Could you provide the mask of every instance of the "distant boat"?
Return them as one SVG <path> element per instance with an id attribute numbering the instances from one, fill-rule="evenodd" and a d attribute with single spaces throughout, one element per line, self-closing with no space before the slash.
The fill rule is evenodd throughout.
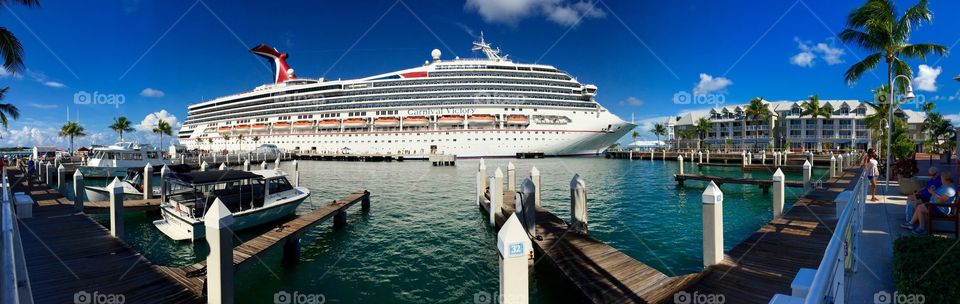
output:
<path id="1" fill-rule="evenodd" d="M 203 217 L 218 198 L 233 214 L 234 223 L 230 225 L 230 230 L 237 231 L 258 226 L 276 220 L 293 213 L 302 202 L 310 196 L 310 190 L 304 187 L 292 187 L 283 171 L 277 170 L 240 171 L 236 170 L 215 170 L 210 171 L 174 174 L 167 182 L 170 190 L 166 201 L 161 204 L 162 219 L 152 223 L 167 236 L 175 240 L 197 240 L 205 237 Z"/>

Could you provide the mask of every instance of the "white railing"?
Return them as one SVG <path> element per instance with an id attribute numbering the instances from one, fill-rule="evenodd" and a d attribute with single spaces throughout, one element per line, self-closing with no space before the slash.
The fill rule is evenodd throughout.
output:
<path id="1" fill-rule="evenodd" d="M 803 303 L 807 304 L 822 303 L 845 303 L 845 283 L 848 279 L 849 272 L 856 271 L 858 263 L 855 259 L 860 248 L 860 238 L 863 226 L 863 214 L 866 200 L 867 186 L 865 175 L 861 173 L 859 178 L 839 217 L 829 243 L 811 284 Z"/>
<path id="2" fill-rule="evenodd" d="M 1 299 L 0 303 L 32 303 L 29 280 L 26 274 L 26 268 L 13 207 L 13 196 L 5 169 L 0 168 L 3 172 L 0 181 L 0 194 L 2 202 L 2 209 L 0 213 L 2 232 L 2 262 L 0 266 L 2 271 L 0 285 Z"/>

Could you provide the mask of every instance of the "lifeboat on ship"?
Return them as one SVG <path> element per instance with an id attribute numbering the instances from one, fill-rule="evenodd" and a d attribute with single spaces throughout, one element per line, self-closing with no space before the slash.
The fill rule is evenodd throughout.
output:
<path id="1" fill-rule="evenodd" d="M 245 124 L 241 124 L 243 125 L 238 125 L 234 127 L 234 130 L 239 131 L 246 131 L 250 129 L 250 126 Z"/>
<path id="2" fill-rule="evenodd" d="M 395 127 L 399 126 L 400 122 L 400 119 L 396 117 L 378 117 L 380 118 L 376 118 L 374 122 L 374 126 L 379 127 Z"/>
<path id="3" fill-rule="evenodd" d="M 437 120 L 437 124 L 442 125 L 454 125 L 463 124 L 464 121 L 464 117 L 459 115 L 446 115 L 439 117 Z"/>
<path id="4" fill-rule="evenodd" d="M 209 127 L 211 128 L 206 128 L 204 131 L 204 133 L 215 133 L 217 132 L 217 128 Z"/>
<path id="5" fill-rule="evenodd" d="M 232 129 L 232 127 L 228 126 L 222 126 L 218 128 L 217 127 L 218 132 L 223 133 L 229 133 Z"/>
<path id="6" fill-rule="evenodd" d="M 321 120 L 318 124 L 319 128 L 324 129 L 340 128 L 340 120 L 336 119 L 329 119 L 325 120 Z"/>
<path id="7" fill-rule="evenodd" d="M 406 127 L 410 127 L 425 126 L 429 125 L 429 118 L 428 118 L 424 116 L 409 116 L 403 118 L 403 125 Z"/>
<path id="8" fill-rule="evenodd" d="M 256 123 L 258 124 L 253 124 L 251 127 L 252 130 L 256 132 L 261 132 L 267 130 L 268 126 L 268 124 L 264 123 Z"/>
<path id="9" fill-rule="evenodd" d="M 366 126 L 368 123 L 367 119 L 361 118 L 349 118 L 351 119 L 346 119 L 343 123 L 344 127 L 349 128 L 357 128 Z"/>
<path id="10" fill-rule="evenodd" d="M 510 125 L 529 125 L 529 117 L 525 115 L 508 115 L 507 118 L 507 124 Z"/>
<path id="11" fill-rule="evenodd" d="M 293 123 L 293 127 L 296 128 L 300 129 L 305 128 L 309 128 L 313 126 L 313 121 L 297 121 Z"/>
<path id="12" fill-rule="evenodd" d="M 474 125 L 493 125 L 496 121 L 496 117 L 492 115 L 488 114 L 477 114 L 473 115 L 470 115 L 468 119 L 469 124 Z"/>
<path id="13" fill-rule="evenodd" d="M 277 122 L 273 124 L 273 128 L 275 129 L 284 128 L 288 128 L 292 125 L 291 124 L 290 122 Z"/>

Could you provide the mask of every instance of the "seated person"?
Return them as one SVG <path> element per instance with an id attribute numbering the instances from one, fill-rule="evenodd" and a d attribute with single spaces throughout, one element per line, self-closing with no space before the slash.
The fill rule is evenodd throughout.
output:
<path id="1" fill-rule="evenodd" d="M 931 213 L 941 216 L 949 215 L 953 208 L 946 206 L 936 206 L 928 204 L 918 204 L 915 212 L 910 222 L 901 225 L 902 228 L 911 230 L 916 234 L 922 234 L 926 233 L 927 222 Z M 932 192 L 931 201 L 936 204 L 953 205 L 956 200 L 956 191 L 952 175 L 948 171 L 940 174 L 942 185 L 938 189 L 928 188 L 928 191 Z M 919 224 L 916 227 L 914 223 Z"/>
<path id="2" fill-rule="evenodd" d="M 924 187 L 919 189 L 907 197 L 908 202 L 906 206 L 905 217 L 905 222 L 910 222 L 913 216 L 914 211 L 918 204 L 931 202 L 930 201 L 932 193 L 929 190 L 930 188 L 937 189 L 942 185 L 939 174 L 938 168 L 934 166 L 928 169 L 928 173 L 931 177 Z"/>

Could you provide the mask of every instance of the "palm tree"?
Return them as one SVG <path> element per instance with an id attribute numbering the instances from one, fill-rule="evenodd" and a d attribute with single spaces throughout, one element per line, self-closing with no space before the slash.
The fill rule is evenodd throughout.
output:
<path id="1" fill-rule="evenodd" d="M 4 129 L 8 128 L 9 121 L 8 120 L 8 116 L 15 120 L 19 118 L 19 111 L 17 107 L 12 104 L 4 103 L 0 103 L 0 123 L 4 128 Z M 3 100 L 7 91 L 9 90 L 9 87 L 5 87 L 0 90 L 0 100 Z M 3 37 L 2 30 L 5 30 L 0 26 L 0 52 L 3 52 L 3 45 L 2 41 Z"/>
<path id="2" fill-rule="evenodd" d="M 713 124 L 709 120 L 704 117 L 700 117 L 696 123 L 694 129 L 697 134 L 698 144 L 699 149 L 701 145 L 701 141 L 705 139 L 708 133 L 713 130 Z"/>
<path id="3" fill-rule="evenodd" d="M 211 152 L 212 150 L 213 138 L 208 138 L 207 140 L 210 147 Z"/>
<path id="4" fill-rule="evenodd" d="M 114 123 L 108 127 L 118 133 L 120 138 L 120 142 L 123 142 L 123 132 L 131 132 L 135 130 L 131 126 L 132 122 L 124 116 L 117 117 L 119 118 L 114 118 Z"/>
<path id="5" fill-rule="evenodd" d="M 631 134 L 631 136 L 634 142 L 636 142 L 638 137 L 640 136 L 640 133 L 638 131 L 634 130 Z"/>
<path id="6" fill-rule="evenodd" d="M 816 121 L 818 126 L 822 123 L 822 121 L 816 119 L 819 117 L 826 119 L 828 119 L 832 116 L 833 108 L 829 103 L 821 104 L 818 95 L 813 95 L 809 97 L 809 102 L 804 102 L 801 106 L 802 111 L 798 117 L 810 116 Z M 817 136 L 820 136 L 819 126 Z M 819 140 L 817 145 L 823 145 Z"/>
<path id="7" fill-rule="evenodd" d="M 925 22 L 929 23 L 932 18 L 932 13 L 927 6 L 929 0 L 921 0 L 916 4 L 904 11 L 902 16 L 897 20 L 895 7 L 892 0 L 869 0 L 861 7 L 856 9 L 849 14 L 847 22 L 849 26 L 838 35 L 842 41 L 855 44 L 872 53 L 859 62 L 852 65 L 845 74 L 845 79 L 848 84 L 853 84 L 863 76 L 866 72 L 875 68 L 883 61 L 887 66 L 887 86 L 892 88 L 894 75 L 904 75 L 912 79 L 912 68 L 900 58 L 925 60 L 927 55 L 934 54 L 941 56 L 945 55 L 948 51 L 946 47 L 936 44 L 915 44 L 908 42 L 914 25 L 918 26 Z M 897 90 L 905 90 L 905 86 L 900 86 Z"/>
<path id="8" fill-rule="evenodd" d="M 744 118 L 745 120 L 744 125 L 744 129 L 746 129 L 746 121 L 749 120 L 755 123 L 753 124 L 758 126 L 758 122 L 766 119 L 773 115 L 772 111 L 769 108 L 769 104 L 763 102 L 763 98 L 759 97 L 754 97 L 756 98 L 751 99 L 750 103 L 744 111 Z M 758 129 L 754 131 L 755 137 L 755 141 L 754 148 L 756 149 L 757 142 L 759 139 L 760 130 Z"/>
<path id="9" fill-rule="evenodd" d="M 75 122 L 68 122 L 62 126 L 58 134 L 59 137 L 69 137 L 69 151 L 72 153 L 74 149 L 74 137 L 81 137 L 85 136 L 85 129 L 79 123 Z"/>
<path id="10" fill-rule="evenodd" d="M 663 123 L 656 123 L 650 131 L 651 132 L 655 135 L 657 136 L 657 144 L 659 144 L 660 140 L 660 136 L 664 136 L 669 132 Z"/>
<path id="11" fill-rule="evenodd" d="M 931 136 L 931 145 L 934 149 L 945 150 L 946 147 L 942 146 L 940 142 L 941 137 L 949 139 L 954 133 L 952 124 L 949 119 L 945 119 L 940 113 L 934 112 L 930 112 L 924 120 L 924 128 Z"/>
<path id="12" fill-rule="evenodd" d="M 238 143 L 238 150 L 242 150 L 242 143 L 244 139 L 243 136 L 243 134 L 239 134 L 236 138 Z"/>
<path id="13" fill-rule="evenodd" d="M 891 104 L 885 101 L 889 95 L 889 87 L 884 85 L 874 90 L 875 100 L 874 102 L 863 102 L 873 110 L 873 113 L 868 115 L 864 119 L 864 123 L 872 132 L 872 140 L 877 144 L 875 145 L 878 155 L 882 155 L 880 142 L 885 138 L 886 132 L 886 128 L 888 121 L 888 116 Z M 901 102 L 900 100 L 894 100 L 893 107 L 896 108 Z M 900 117 L 894 116 L 895 123 L 901 121 Z"/>
<path id="14" fill-rule="evenodd" d="M 254 142 L 254 143 L 256 147 L 255 148 L 259 146 L 256 146 L 256 144 L 260 139 L 260 137 L 256 135 L 250 139 Z"/>
<path id="15" fill-rule="evenodd" d="M 165 134 L 169 136 L 172 136 L 172 126 L 167 122 L 161 119 L 160 121 L 159 119 L 157 125 L 152 131 L 160 136 L 160 146 L 159 146 L 162 150 L 163 146 L 163 135 Z"/>

